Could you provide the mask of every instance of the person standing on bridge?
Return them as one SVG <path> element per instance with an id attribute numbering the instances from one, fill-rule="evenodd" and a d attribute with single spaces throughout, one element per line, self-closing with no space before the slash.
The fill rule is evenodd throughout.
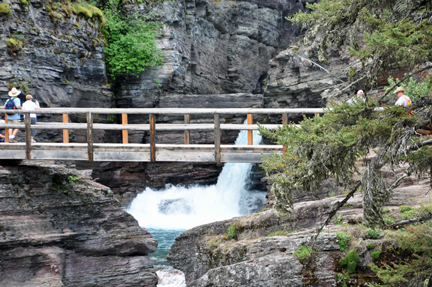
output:
<path id="1" fill-rule="evenodd" d="M 4 108 L 7 106 L 9 101 L 11 101 L 12 102 L 15 109 L 22 109 L 21 105 L 21 101 L 18 97 L 18 96 L 22 92 L 14 87 L 13 87 L 9 93 L 7 94 L 11 97 L 6 101 Z M 8 115 L 8 123 L 16 124 L 20 124 L 21 122 L 21 115 L 19 114 L 15 114 L 11 115 Z M 9 132 L 10 136 L 8 141 L 12 143 L 17 142 L 15 138 L 19 130 L 20 129 L 13 129 L 15 130 L 10 129 Z"/>
<path id="2" fill-rule="evenodd" d="M 22 107 L 23 110 L 32 110 L 30 111 L 36 110 L 40 110 L 40 107 L 38 102 L 37 101 L 35 102 L 32 101 L 33 98 L 31 94 L 27 94 L 26 97 L 26 103 L 25 101 Z M 37 117 L 35 113 L 31 113 L 30 115 L 31 125 L 35 125 L 37 121 Z M 34 139 L 35 134 L 35 130 L 33 129 L 31 129 L 31 139 L 32 143 L 36 143 L 36 141 Z"/>

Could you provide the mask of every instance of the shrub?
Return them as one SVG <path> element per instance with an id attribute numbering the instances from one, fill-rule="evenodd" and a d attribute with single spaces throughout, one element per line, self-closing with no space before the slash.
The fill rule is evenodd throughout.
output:
<path id="1" fill-rule="evenodd" d="M 224 236 L 228 239 L 237 239 L 238 235 L 241 231 L 241 227 L 240 223 L 234 222 L 229 226 L 227 230 L 229 232 Z"/>
<path id="2" fill-rule="evenodd" d="M 375 229 L 368 228 L 367 230 L 368 238 L 377 239 L 380 237 L 380 231 Z"/>
<path id="3" fill-rule="evenodd" d="M 108 10 L 104 10 L 106 21 L 104 28 L 104 33 L 108 44 L 105 48 L 106 62 L 109 76 L 115 81 L 116 77 L 124 75 L 138 75 L 149 68 L 163 64 L 162 55 L 161 51 L 157 47 L 156 38 L 160 25 L 155 20 L 147 19 L 137 14 L 127 17 L 122 16 L 119 12 Z"/>
<path id="4" fill-rule="evenodd" d="M 343 259 L 339 260 L 339 265 L 342 266 L 347 266 L 347 269 L 348 273 L 354 273 L 355 270 L 358 262 L 359 262 L 359 257 L 358 253 L 354 250 L 350 250 Z"/>
<path id="5" fill-rule="evenodd" d="M 373 243 L 369 243 L 367 246 L 367 250 L 368 249 L 370 250 L 374 248 L 374 244 Z"/>
<path id="6" fill-rule="evenodd" d="M 219 246 L 221 242 L 221 240 L 216 238 L 213 238 L 209 240 L 208 239 L 207 244 L 208 248 L 211 249 L 215 248 Z"/>
<path id="7" fill-rule="evenodd" d="M 372 258 L 375 260 L 379 259 L 380 255 L 382 252 L 382 250 L 380 249 L 371 253 Z"/>
<path id="8" fill-rule="evenodd" d="M 306 247 L 305 245 L 301 245 L 299 249 L 295 251 L 293 255 L 297 257 L 302 260 L 306 259 L 311 253 L 312 249 L 311 247 Z"/>
<path id="9" fill-rule="evenodd" d="M 430 78 L 428 75 L 423 81 L 419 82 L 416 82 L 411 76 L 408 80 L 408 83 L 404 82 L 399 85 L 403 87 L 408 91 L 406 93 L 410 98 L 413 102 L 414 101 L 422 96 L 427 95 L 430 91 L 432 87 L 432 83 Z M 388 82 L 391 88 L 396 82 L 391 76 L 388 78 Z"/>
<path id="10" fill-rule="evenodd" d="M 341 225 L 343 222 L 343 217 L 340 213 L 335 220 L 335 224 L 337 225 Z"/>
<path id="11" fill-rule="evenodd" d="M 340 245 L 340 250 L 343 251 L 350 245 L 351 237 L 351 236 L 347 234 L 348 233 L 341 231 L 337 231 L 339 232 L 335 232 L 337 236 L 339 245 Z"/>
<path id="12" fill-rule="evenodd" d="M 12 38 L 8 38 L 6 41 L 7 46 L 10 48 L 16 49 L 17 50 L 21 50 L 23 47 L 23 42 L 17 39 Z"/>
<path id="13" fill-rule="evenodd" d="M 283 236 L 288 234 L 288 232 L 282 230 L 278 230 L 280 231 L 273 232 L 269 234 L 268 233 L 268 237 L 277 236 Z"/>

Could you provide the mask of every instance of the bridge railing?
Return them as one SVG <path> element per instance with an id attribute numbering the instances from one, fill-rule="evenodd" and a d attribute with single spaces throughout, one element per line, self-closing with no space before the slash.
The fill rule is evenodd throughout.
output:
<path id="1" fill-rule="evenodd" d="M 93 130 L 122 130 L 122 144 L 128 144 L 128 131 L 149 131 L 150 139 L 150 162 L 156 162 L 156 141 L 155 137 L 156 131 L 184 131 L 184 144 L 189 145 L 190 131 L 203 131 L 214 130 L 214 154 L 216 162 L 221 162 L 221 130 L 248 130 L 248 145 L 253 145 L 252 132 L 259 129 L 258 125 L 253 124 L 253 115 L 269 115 L 282 114 L 282 124 L 287 124 L 288 114 L 312 114 L 323 113 L 324 110 L 320 108 L 296 108 L 280 109 L 260 108 L 220 109 L 198 108 L 130 108 L 126 109 L 116 108 L 44 108 L 40 110 L 33 111 L 13 110 L 8 110 L 0 109 L 0 112 L 14 114 L 24 114 L 24 124 L 12 124 L 7 122 L 7 114 L 5 114 L 6 124 L 0 124 L 0 129 L 5 129 L 5 142 L 9 141 L 8 129 L 12 128 L 25 129 L 25 136 L 26 158 L 31 159 L 32 144 L 31 139 L 31 129 L 46 130 L 63 130 L 63 143 L 69 143 L 69 130 L 87 130 L 87 152 L 89 161 L 93 161 Z M 63 122 L 55 122 L 51 123 L 41 122 L 35 125 L 31 125 L 30 117 L 30 113 L 41 114 L 62 114 Z M 95 114 L 121 114 L 122 124 L 112 124 L 94 123 L 93 119 Z M 247 125 L 239 124 L 221 124 L 220 118 L 220 114 L 247 115 Z M 155 115 L 184 115 L 184 124 L 156 124 Z M 190 115 L 205 115 L 214 115 L 214 124 L 190 124 Z M 128 124 L 128 115 L 149 115 L 149 124 Z M 86 114 L 86 123 L 69 123 L 69 114 Z M 269 129 L 277 129 L 280 125 L 263 124 L 263 126 Z"/>

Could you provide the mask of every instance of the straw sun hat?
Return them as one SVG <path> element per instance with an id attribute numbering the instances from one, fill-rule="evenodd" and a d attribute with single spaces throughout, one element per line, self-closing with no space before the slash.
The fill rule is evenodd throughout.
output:
<path id="1" fill-rule="evenodd" d="M 22 92 L 14 87 L 12 89 L 8 94 L 9 96 L 14 97 L 18 96 L 18 95 Z"/>
<path id="2" fill-rule="evenodd" d="M 399 92 L 406 92 L 406 91 L 403 87 L 399 87 L 393 92 L 396 94 Z"/>

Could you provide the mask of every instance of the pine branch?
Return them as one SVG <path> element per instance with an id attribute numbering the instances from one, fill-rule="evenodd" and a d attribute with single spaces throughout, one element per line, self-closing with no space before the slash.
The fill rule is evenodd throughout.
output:
<path id="1" fill-rule="evenodd" d="M 320 227 L 317 228 L 316 234 L 314 238 L 313 239 L 311 247 L 313 251 L 318 237 L 319 236 L 323 228 L 327 225 L 328 225 L 331 220 L 340 208 L 344 206 L 347 201 L 351 198 L 361 185 L 361 181 L 359 181 L 350 191 L 342 201 L 338 201 L 332 206 L 331 210 L 327 213 L 328 215 L 327 219 L 322 223 Z"/>
<path id="2" fill-rule="evenodd" d="M 410 73 L 406 76 L 393 85 L 392 87 L 387 90 L 387 92 L 380 97 L 382 99 L 388 95 L 394 88 L 400 85 L 403 81 L 412 76 L 419 73 L 429 69 L 432 69 L 432 67 L 429 62 L 428 65 L 428 66 L 416 71 Z"/>
<path id="3" fill-rule="evenodd" d="M 423 222 L 432 219 L 432 213 L 430 212 L 428 212 L 428 214 L 424 216 L 402 221 L 395 223 L 389 226 L 389 228 L 396 229 L 398 229 L 406 225 L 418 222 Z"/>

